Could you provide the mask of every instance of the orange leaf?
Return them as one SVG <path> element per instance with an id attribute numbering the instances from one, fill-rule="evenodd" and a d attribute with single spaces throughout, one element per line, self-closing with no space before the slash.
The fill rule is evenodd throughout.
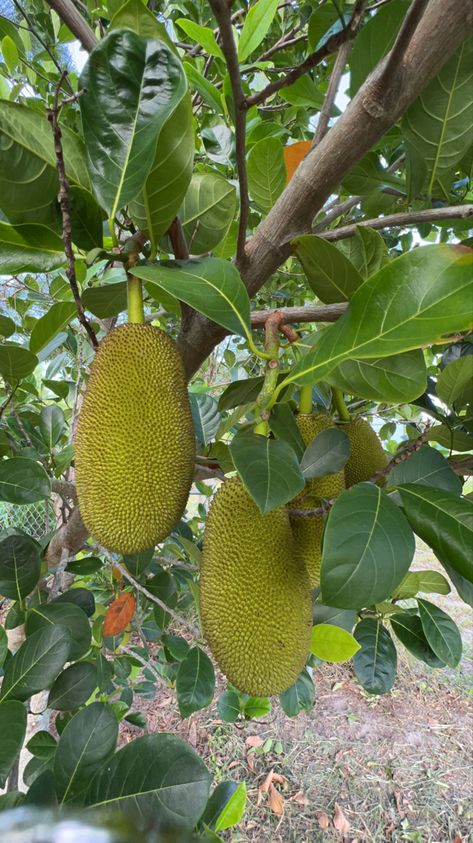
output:
<path id="1" fill-rule="evenodd" d="M 117 581 L 119 582 L 123 582 L 123 576 L 121 572 L 116 566 L 112 566 L 112 578 Z"/>
<path id="2" fill-rule="evenodd" d="M 324 812 L 322 811 L 317 813 L 317 818 L 319 826 L 321 829 L 326 830 L 329 828 L 330 822 L 328 815 Z"/>
<path id="3" fill-rule="evenodd" d="M 262 746 L 264 742 L 260 737 L 256 735 L 253 735 L 246 738 L 245 743 L 246 747 L 252 748 L 256 748 Z"/>
<path id="4" fill-rule="evenodd" d="M 333 824 L 336 830 L 342 833 L 347 833 L 350 829 L 350 825 L 343 812 L 342 809 L 338 803 L 335 803 L 334 810 Z"/>
<path id="5" fill-rule="evenodd" d="M 136 601 L 134 596 L 129 592 L 125 592 L 118 597 L 108 608 L 106 612 L 103 627 L 103 635 L 108 636 L 113 636 L 122 632 L 129 624 L 135 612 Z"/>
<path id="6" fill-rule="evenodd" d="M 284 814 L 284 799 L 281 795 L 272 783 L 269 788 L 268 797 L 269 805 L 271 809 L 276 815 L 281 816 Z"/>
<path id="7" fill-rule="evenodd" d="M 287 182 L 289 182 L 300 163 L 311 148 L 311 141 L 301 141 L 294 144 L 284 147 L 284 155 L 287 177 Z"/>

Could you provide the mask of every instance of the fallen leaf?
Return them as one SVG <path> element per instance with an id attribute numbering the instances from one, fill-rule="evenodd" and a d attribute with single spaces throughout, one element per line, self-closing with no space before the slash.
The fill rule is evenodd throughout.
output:
<path id="1" fill-rule="evenodd" d="M 259 805 L 263 799 L 263 794 L 268 793 L 271 786 L 272 786 L 272 782 L 274 774 L 274 770 L 270 770 L 263 782 L 258 789 L 258 793 L 257 804 Z"/>
<path id="2" fill-rule="evenodd" d="M 336 830 L 342 833 L 347 833 L 350 829 L 350 824 L 346 818 L 339 804 L 335 802 L 334 811 L 333 824 Z"/>
<path id="3" fill-rule="evenodd" d="M 190 724 L 189 729 L 188 740 L 191 745 L 195 748 L 197 744 L 197 729 L 196 724 L 193 720 Z"/>
<path id="4" fill-rule="evenodd" d="M 269 805 L 273 813 L 281 817 L 284 813 L 284 799 L 281 795 L 277 790 L 273 784 L 270 784 L 268 794 L 268 799 Z"/>
<path id="5" fill-rule="evenodd" d="M 256 748 L 262 746 L 264 742 L 260 737 L 256 735 L 253 735 L 246 738 L 245 743 L 246 747 L 251 748 Z"/>
<path id="6" fill-rule="evenodd" d="M 284 148 L 284 158 L 286 167 L 287 181 L 288 183 L 293 176 L 295 171 L 303 159 L 311 148 L 311 141 L 302 141 L 289 145 Z"/>
<path id="7" fill-rule="evenodd" d="M 232 769 L 238 766 L 239 766 L 240 762 L 238 760 L 234 760 L 228 765 L 228 769 Z"/>
<path id="8" fill-rule="evenodd" d="M 274 772 L 273 777 L 273 782 L 278 783 L 283 785 L 287 784 L 287 780 L 288 781 L 286 777 L 280 774 Z"/>
<path id="9" fill-rule="evenodd" d="M 129 592 L 125 592 L 113 601 L 106 611 L 103 626 L 103 636 L 115 636 L 122 632 L 129 624 L 135 612 L 136 602 L 134 595 Z"/>
<path id="10" fill-rule="evenodd" d="M 246 757 L 246 759 L 247 765 L 251 772 L 255 772 L 255 764 L 254 755 L 249 753 Z"/>
<path id="11" fill-rule="evenodd" d="M 170 698 L 164 698 L 163 700 L 157 703 L 157 707 L 160 708 L 164 708 L 168 706 L 169 706 L 172 701 L 172 699 Z"/>
<path id="12" fill-rule="evenodd" d="M 326 830 L 328 829 L 330 824 L 330 820 L 328 816 L 325 812 L 318 812 L 317 815 L 316 814 L 319 826 L 322 830 Z"/>
<path id="13" fill-rule="evenodd" d="M 305 796 L 304 791 L 300 790 L 289 799 L 289 801 L 295 802 L 305 807 L 306 806 L 308 805 L 308 801 Z"/>

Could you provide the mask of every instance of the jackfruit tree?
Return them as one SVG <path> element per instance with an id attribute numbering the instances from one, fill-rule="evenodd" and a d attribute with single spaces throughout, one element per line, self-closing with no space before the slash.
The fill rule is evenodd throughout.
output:
<path id="1" fill-rule="evenodd" d="M 215 841 L 244 815 L 245 781 L 221 781 L 210 794 L 212 773 L 190 744 L 170 733 L 150 731 L 139 703 L 166 687 L 184 718 L 213 703 L 225 723 L 266 715 L 275 703 L 291 718 L 314 707 L 316 677 L 327 662 L 344 662 L 368 695 L 389 693 L 396 681 L 397 653 L 437 669 L 460 670 L 463 640 L 454 621 L 437 602 L 452 590 L 473 606 L 473 231 L 473 9 L 462 0 L 335 0 L 280 3 L 276 0 L 145 3 L 141 1 L 2 0 L 0 19 L 0 618 L 0 788 L 0 810 L 25 805 L 121 812 L 139 840 L 152 819 L 158 837 Z M 416 541 L 431 549 L 432 567 L 425 571 L 415 560 Z M 128 725 L 143 733 L 117 748 L 119 729 Z M 18 777 L 24 747 L 32 756 Z"/>

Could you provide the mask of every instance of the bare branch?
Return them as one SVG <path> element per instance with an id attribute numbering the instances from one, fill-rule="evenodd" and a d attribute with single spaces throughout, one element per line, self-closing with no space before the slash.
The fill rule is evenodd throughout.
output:
<path id="1" fill-rule="evenodd" d="M 59 17 L 70 30 L 77 38 L 86 51 L 91 52 L 98 43 L 97 37 L 89 25 L 70 0 L 47 0 L 48 5 L 55 10 Z"/>
<path id="2" fill-rule="evenodd" d="M 76 488 L 74 483 L 64 480 L 56 479 L 52 479 L 51 483 L 52 491 L 53 493 L 58 495 L 64 499 L 70 499 L 75 502 L 77 501 L 77 497 Z"/>
<path id="3" fill-rule="evenodd" d="M 259 311 L 255 311 L 251 313 L 251 323 L 253 327 L 261 327 L 265 325 L 267 321 L 277 313 L 281 315 L 280 325 L 291 324 L 314 322 L 324 322 L 329 323 L 337 321 L 347 309 L 348 303 L 337 303 L 324 306 L 308 306 L 271 309 Z"/>
<path id="4" fill-rule="evenodd" d="M 352 41 L 350 40 L 342 45 L 338 53 L 332 72 L 322 108 L 320 112 L 315 134 L 312 143 L 313 148 L 320 142 L 327 132 L 331 112 L 346 65 L 352 46 Z"/>
<path id="5" fill-rule="evenodd" d="M 414 0 L 406 15 L 399 31 L 392 49 L 383 71 L 384 76 L 388 81 L 391 74 L 403 63 L 405 55 L 412 38 L 430 0 Z"/>
<path id="6" fill-rule="evenodd" d="M 377 230 L 414 225 L 421 223 L 430 223 L 434 224 L 443 221 L 459 219 L 467 219 L 473 216 L 473 204 L 466 204 L 457 206 L 448 206 L 441 208 L 433 208 L 417 211 L 394 214 L 378 218 L 360 220 L 353 224 L 325 232 L 314 229 L 314 233 L 327 240 L 336 241 L 354 236 L 358 227 L 370 227 Z"/>

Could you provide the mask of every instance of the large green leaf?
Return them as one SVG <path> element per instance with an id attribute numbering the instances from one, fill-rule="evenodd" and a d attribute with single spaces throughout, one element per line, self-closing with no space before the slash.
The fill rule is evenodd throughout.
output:
<path id="1" fill-rule="evenodd" d="M 33 372 L 38 363 L 38 358 L 27 349 L 22 346 L 12 343 L 6 343 L 0 346 L 0 374 L 6 379 L 10 381 L 20 380 L 21 378 L 26 377 Z"/>
<path id="2" fill-rule="evenodd" d="M 21 505 L 31 503 L 48 498 L 51 493 L 51 482 L 43 466 L 33 459 L 22 457 L 14 457 L 10 459 L 0 461 L 0 500 Z"/>
<path id="3" fill-rule="evenodd" d="M 430 196 L 436 180 L 450 173 L 456 164 L 460 161 L 473 142 L 473 123 L 471 116 L 473 105 L 473 38 L 466 40 L 455 54 L 442 68 L 439 73 L 422 92 L 405 114 L 402 123 L 403 134 L 408 140 L 408 155 L 410 144 L 414 147 L 417 154 L 422 160 L 428 185 L 426 190 Z"/>
<path id="4" fill-rule="evenodd" d="M 395 680 L 397 667 L 397 652 L 390 635 L 380 621 L 369 618 L 361 621 L 355 629 L 354 636 L 361 648 L 355 655 L 353 661 L 354 672 L 364 689 L 373 694 L 383 694 L 390 690 Z"/>
<path id="5" fill-rule="evenodd" d="M 305 481 L 298 463 L 297 455 L 288 443 L 282 440 L 274 440 L 252 432 L 244 431 L 235 436 L 230 445 L 230 453 L 236 468 L 247 490 L 262 512 L 268 512 L 292 500 L 305 487 Z"/>
<path id="6" fill-rule="evenodd" d="M 262 211 L 267 212 L 271 209 L 286 186 L 286 170 L 282 143 L 279 138 L 269 137 L 255 143 L 249 154 L 247 163 L 248 185 L 251 197 Z"/>
<path id="7" fill-rule="evenodd" d="M 350 237 L 337 243 L 337 248 L 348 258 L 358 271 L 364 280 L 383 267 L 389 260 L 389 254 L 385 241 L 378 231 L 370 227 L 364 226 L 357 226 L 355 236 Z"/>
<path id="8" fill-rule="evenodd" d="M 468 403 L 473 404 L 473 355 L 470 354 L 453 361 L 442 370 L 437 378 L 436 389 L 437 395 L 443 402 L 449 406 L 457 405 L 460 409 Z"/>
<path id="9" fill-rule="evenodd" d="M 110 22 L 109 30 L 116 29 L 128 29 L 145 38 L 152 38 L 164 41 L 177 56 L 178 53 L 176 48 L 169 36 L 164 24 L 157 20 L 154 14 L 139 0 L 127 0 L 123 5 L 119 5 Z"/>
<path id="10" fill-rule="evenodd" d="M 177 261 L 166 261 L 152 265 L 136 266 L 131 270 L 133 275 L 144 280 L 146 288 L 151 295 L 155 295 L 159 301 L 159 290 L 163 289 L 232 332 L 247 337 L 250 332 L 250 304 L 247 291 L 236 268 L 230 262 L 217 258 L 204 258 L 199 260 Z"/>
<path id="11" fill-rule="evenodd" d="M 73 710 L 78 708 L 86 702 L 97 686 L 97 671 L 95 665 L 87 662 L 81 662 L 71 665 L 58 676 L 51 688 L 48 699 L 48 707 L 56 710 L 65 711 Z"/>
<path id="12" fill-rule="evenodd" d="M 473 451 L 473 436 L 464 430 L 451 428 L 444 423 L 439 425 L 435 425 L 428 430 L 426 437 L 428 441 L 433 441 L 437 442 L 441 445 L 450 450 L 461 452 Z"/>
<path id="13" fill-rule="evenodd" d="M 326 330 L 317 345 L 303 356 L 280 386 L 294 381 L 301 384 L 312 383 L 326 377 L 335 366 L 349 358 L 375 358 L 394 355 L 435 342 L 448 333 L 466 330 L 472 323 L 471 300 L 473 293 L 473 251 L 465 247 L 441 245 L 416 249 L 394 260 L 365 282 L 353 296 L 345 313 L 333 326 Z"/>
<path id="14" fill-rule="evenodd" d="M 240 62 L 244 62 L 259 45 L 262 41 L 267 33 L 275 16 L 278 5 L 278 0 L 258 0 L 258 2 L 251 5 L 246 16 L 244 25 L 239 37 L 238 48 L 238 58 Z"/>
<path id="15" fill-rule="evenodd" d="M 153 39 L 147 40 L 129 30 L 112 30 L 95 48 L 81 74 L 79 83 L 86 91 L 80 102 L 89 173 L 98 199 L 112 218 L 119 209 L 135 198 L 143 188 L 152 167 L 158 137 L 165 123 L 186 92 L 186 79 L 180 62 L 166 44 Z"/>
<path id="16" fill-rule="evenodd" d="M 473 608 L 473 583 L 463 577 L 445 561 L 439 557 L 439 561 L 440 561 L 454 585 L 459 595 L 463 601 Z"/>
<path id="17" fill-rule="evenodd" d="M 21 533 L 11 533 L 0 540 L 0 595 L 12 600 L 22 601 L 35 587 L 39 579 L 41 566 L 39 547 L 35 541 L 30 537 Z"/>
<path id="18" fill-rule="evenodd" d="M 77 309 L 74 302 L 59 301 L 53 304 L 45 314 L 38 320 L 34 326 L 30 336 L 30 349 L 34 354 L 39 352 L 77 316 Z"/>
<path id="19" fill-rule="evenodd" d="M 27 713 L 25 705 L 21 702 L 16 700 L 11 700 L 0 703 L 0 733 L 2 737 L 0 744 L 0 788 L 4 787 L 9 773 L 20 753 L 26 732 L 27 718 Z"/>
<path id="20" fill-rule="evenodd" d="M 370 360 L 346 360 L 328 374 L 327 381 L 332 385 L 341 389 L 346 392 L 378 402 L 401 403 L 411 402 L 425 391 L 427 384 L 427 374 L 424 356 L 421 348 L 384 358 L 377 358 Z"/>
<path id="21" fill-rule="evenodd" d="M 430 646 L 425 635 L 420 617 L 404 612 L 400 612 L 395 614 L 390 620 L 393 630 L 397 637 L 412 655 L 434 668 L 444 667 L 445 662 L 438 658 Z"/>
<path id="22" fill-rule="evenodd" d="M 88 803 L 100 807 L 115 808 L 141 816 L 152 816 L 159 825 L 192 829 L 202 813 L 208 799 L 211 777 L 204 764 L 195 752 L 177 736 L 163 733 L 137 738 L 122 749 L 104 766 L 94 780 L 89 793 Z"/>
<path id="23" fill-rule="evenodd" d="M 190 252 L 196 255 L 211 251 L 218 245 L 225 236 L 235 213 L 236 205 L 236 188 L 221 176 L 215 173 L 203 173 L 193 175 L 179 214 L 183 226 Z"/>
<path id="24" fill-rule="evenodd" d="M 206 445 L 213 441 L 221 420 L 216 400 L 210 394 L 190 393 L 189 397 L 195 434 L 197 442 L 201 445 Z"/>
<path id="25" fill-rule="evenodd" d="M 350 90 L 352 96 L 357 92 L 369 74 L 393 45 L 398 31 L 409 7 L 409 0 L 392 0 L 387 5 L 379 9 L 373 17 L 364 24 L 356 39 L 350 58 L 351 81 Z"/>
<path id="26" fill-rule="evenodd" d="M 300 466 L 305 479 L 307 480 L 318 477 L 322 477 L 340 471 L 345 465 L 351 453 L 351 447 L 349 437 L 340 429 L 327 429 L 320 432 L 309 444 L 305 450 L 301 460 Z"/>
<path id="27" fill-rule="evenodd" d="M 291 242 L 293 249 L 301 263 L 310 286 L 314 293 L 322 302 L 331 303 L 347 301 L 362 283 L 363 278 L 348 257 L 330 242 L 314 235 L 304 235 Z"/>
<path id="28" fill-rule="evenodd" d="M 402 484 L 418 484 L 444 490 L 461 495 L 462 485 L 460 478 L 456 475 L 443 455 L 435 448 L 425 445 L 418 451 L 412 454 L 409 458 L 394 466 L 389 475 L 387 481 L 388 486 L 398 486 Z"/>
<path id="29" fill-rule="evenodd" d="M 111 706 L 97 701 L 77 713 L 66 726 L 60 738 L 54 760 L 54 771 L 58 795 L 61 804 L 81 801 L 94 775 L 114 752 L 118 735 L 118 723 Z"/>
<path id="30" fill-rule="evenodd" d="M 460 633 L 454 621 L 440 608 L 426 600 L 418 599 L 419 612 L 423 630 L 429 646 L 440 660 L 449 666 L 454 667 L 459 663 L 462 653 L 462 642 Z"/>
<path id="31" fill-rule="evenodd" d="M 215 690 L 215 675 L 212 663 L 207 655 L 198 647 L 192 647 L 180 664 L 176 679 L 176 690 L 179 709 L 181 717 L 185 718 L 210 704 Z"/>
<path id="32" fill-rule="evenodd" d="M 302 711 L 310 711 L 313 707 L 315 696 L 315 688 L 311 677 L 307 669 L 304 669 L 299 676 L 295 683 L 288 689 L 280 695 L 279 700 L 284 713 L 289 717 L 295 717 Z"/>
<path id="33" fill-rule="evenodd" d="M 70 632 L 62 626 L 48 626 L 48 628 L 40 629 L 26 639 L 7 664 L 0 693 L 0 699 L 13 699 L 24 700 L 36 693 L 46 688 L 52 683 L 63 667 L 69 656 L 70 646 Z"/>
<path id="34" fill-rule="evenodd" d="M 455 569 L 461 575 L 473 583 L 473 556 L 471 552 L 473 545 L 473 503 L 448 491 L 412 484 L 398 486 L 406 514 L 414 530 L 435 552 Z"/>
<path id="35" fill-rule="evenodd" d="M 360 649 L 360 645 L 355 639 L 351 633 L 341 627 L 331 624 L 320 623 L 313 627 L 311 636 L 310 651 L 316 656 L 324 661 L 337 663 L 349 660 Z"/>
<path id="36" fill-rule="evenodd" d="M 40 629 L 57 626 L 62 626 L 71 632 L 71 644 L 68 658 L 72 661 L 80 658 L 88 651 L 91 641 L 91 629 L 86 613 L 78 606 L 71 603 L 63 602 L 57 603 L 53 602 L 28 609 L 25 626 L 27 637 Z"/>
<path id="37" fill-rule="evenodd" d="M 126 281 L 121 281 L 116 283 L 93 287 L 86 289 L 82 295 L 82 300 L 84 307 L 94 315 L 101 319 L 105 319 L 117 315 L 121 312 L 125 311 L 127 307 L 127 285 Z"/>
<path id="38" fill-rule="evenodd" d="M 0 275 L 17 274 L 25 272 L 49 272 L 66 264 L 63 242 L 60 236 L 50 229 L 43 225 L 29 224 L 14 226 L 0 221 Z"/>
<path id="39" fill-rule="evenodd" d="M 334 607 L 350 609 L 370 606 L 388 598 L 407 573 L 415 551 L 414 536 L 402 511 L 377 486 L 363 482 L 342 493 L 333 506 L 325 527 L 321 573 L 321 593 L 323 602 Z"/>
<path id="40" fill-rule="evenodd" d="M 39 428 L 42 438 L 51 452 L 53 447 L 58 444 L 65 430 L 66 424 L 64 413 L 61 408 L 56 405 L 48 405 L 42 409 L 40 415 Z"/>

